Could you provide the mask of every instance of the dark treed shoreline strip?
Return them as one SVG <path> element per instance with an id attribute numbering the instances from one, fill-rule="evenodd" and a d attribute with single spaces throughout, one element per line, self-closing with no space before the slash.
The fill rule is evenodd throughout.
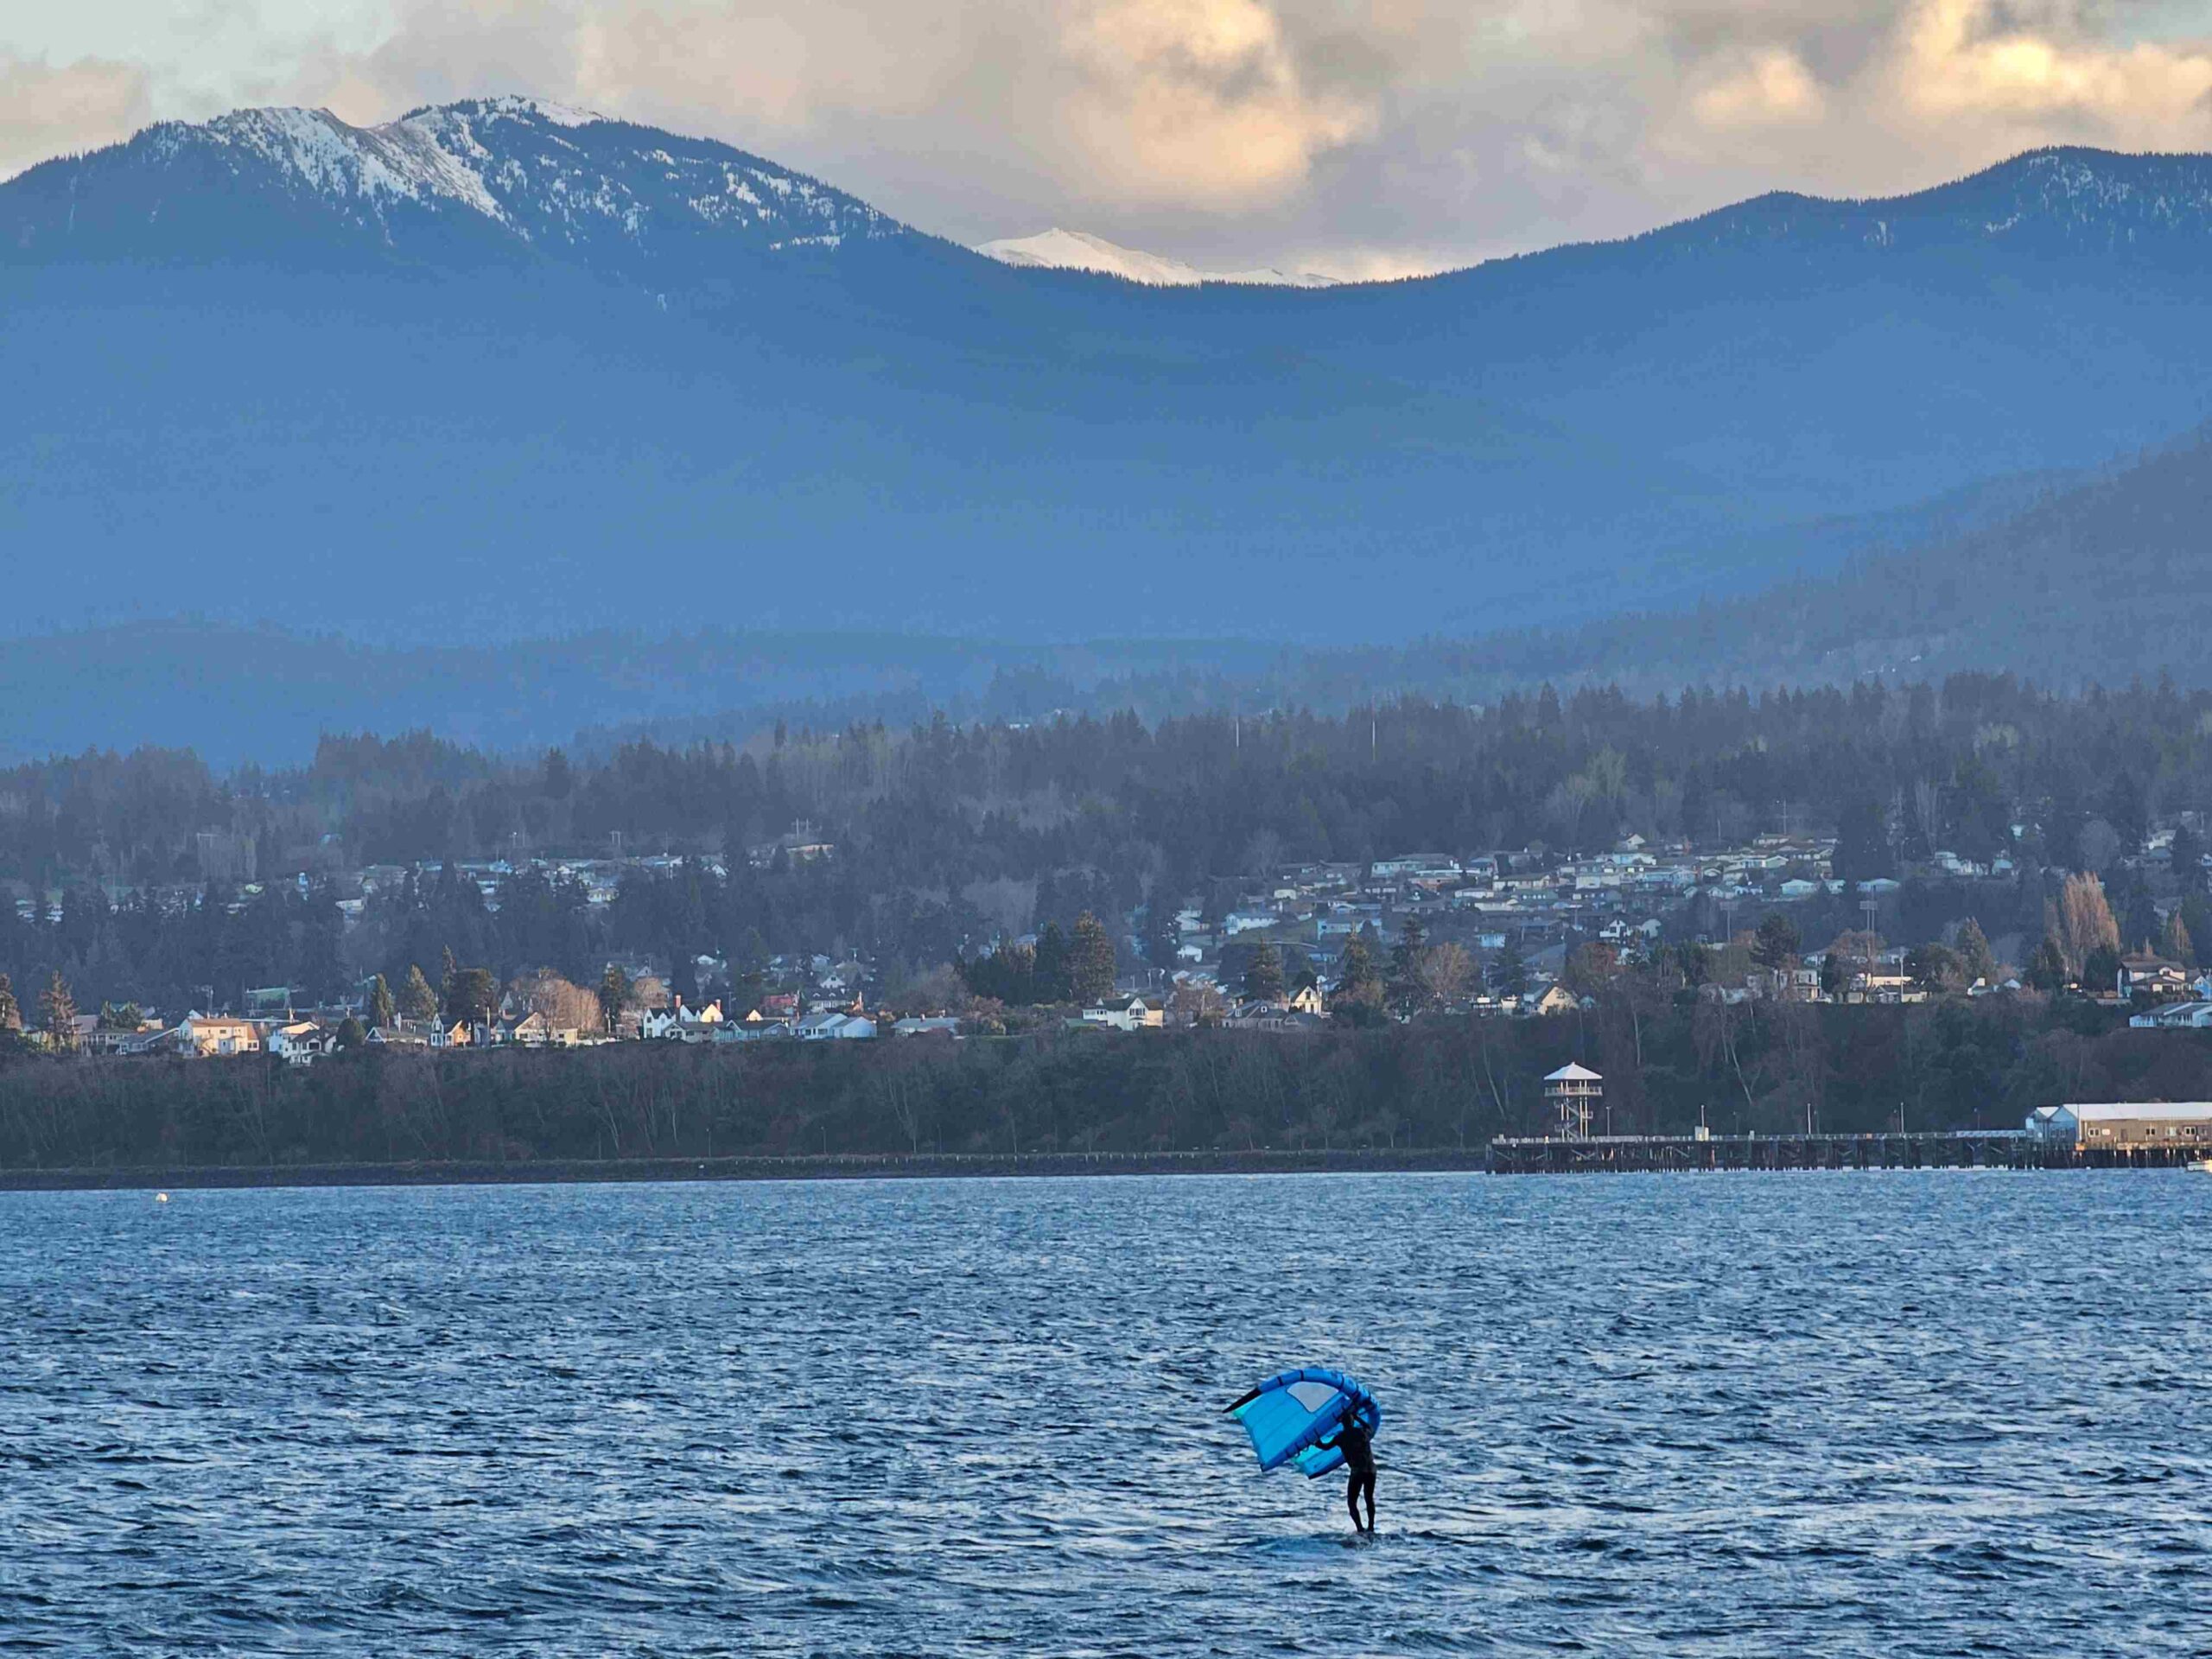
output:
<path id="1" fill-rule="evenodd" d="M 0 1170 L 0 1192 L 137 1191 L 522 1185 L 980 1179 L 1060 1179 L 1118 1176 L 1393 1173 L 1478 1173 L 1485 1168 L 1485 1154 L 1480 1149 L 1439 1148 L 1391 1151 L 1205 1150 L 1112 1153 L 854 1154 L 524 1160 L 374 1164 L 162 1166 Z"/>

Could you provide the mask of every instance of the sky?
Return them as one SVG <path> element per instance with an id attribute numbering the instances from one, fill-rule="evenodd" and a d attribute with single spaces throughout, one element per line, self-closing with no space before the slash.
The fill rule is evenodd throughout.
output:
<path id="1" fill-rule="evenodd" d="M 1626 235 L 1776 188 L 1859 197 L 1923 188 L 2044 143 L 2212 151 L 2212 0 L 9 0 L 0 6 L 0 177 L 52 155 L 113 142 L 156 118 L 199 119 L 249 103 L 315 105 L 362 124 L 456 97 L 521 92 L 721 139 L 819 175 L 919 227 L 970 243 L 1063 226 L 1217 270 L 1268 264 L 1355 277 L 1432 270 L 1561 242 Z"/>

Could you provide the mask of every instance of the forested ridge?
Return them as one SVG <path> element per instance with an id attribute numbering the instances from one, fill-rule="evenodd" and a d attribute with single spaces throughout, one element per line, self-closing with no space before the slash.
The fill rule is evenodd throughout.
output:
<path id="1" fill-rule="evenodd" d="M 1048 921 L 1125 917 L 1149 950 L 1175 906 L 1287 861 L 1363 861 L 1410 849 L 1606 849 L 1625 834 L 1726 841 L 1767 830 L 1844 830 L 1867 875 L 1937 850 L 2018 861 L 2022 925 L 2040 915 L 2046 875 L 2139 850 L 2154 823 L 2212 804 L 2212 694 L 2161 684 L 2055 696 L 2006 676 L 1957 675 L 1938 684 L 1752 693 L 1700 690 L 1643 702 L 1608 689 L 1507 697 L 1484 709 L 1408 700 L 1330 715 L 1300 711 L 1168 719 L 1069 717 L 1027 727 L 927 725 L 764 733 L 747 746 L 626 744 L 598 761 L 554 751 L 518 762 L 418 736 L 329 736 L 306 767 L 215 773 L 188 752 L 92 753 L 0 772 L 0 874 L 19 901 L 0 908 L 0 969 L 25 988 L 62 972 L 85 1006 L 127 998 L 169 1009 L 266 983 L 330 995 L 372 971 L 399 980 L 448 951 L 505 976 L 546 965 L 588 983 L 611 953 L 858 952 L 917 974 Z M 613 902 L 593 905 L 582 880 L 528 860 L 602 856 L 621 849 L 677 855 L 669 868 L 626 869 Z M 762 850 L 800 821 L 836 851 L 812 861 Z M 348 928 L 336 906 L 359 893 L 364 866 L 443 865 L 390 873 Z M 456 860 L 512 860 L 495 910 Z"/>

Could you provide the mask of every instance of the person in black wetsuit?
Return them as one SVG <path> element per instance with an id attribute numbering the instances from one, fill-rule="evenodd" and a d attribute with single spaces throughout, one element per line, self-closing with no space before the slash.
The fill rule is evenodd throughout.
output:
<path id="1" fill-rule="evenodd" d="M 1371 1447 L 1371 1436 L 1364 1427 L 1348 1415 L 1321 1444 L 1333 1446 L 1343 1452 L 1348 1473 L 1346 1503 L 1357 1531 L 1374 1531 L 1376 1470 Z M 1364 1491 L 1367 1514 L 1363 1528 L 1360 1520 L 1359 1497 Z"/>

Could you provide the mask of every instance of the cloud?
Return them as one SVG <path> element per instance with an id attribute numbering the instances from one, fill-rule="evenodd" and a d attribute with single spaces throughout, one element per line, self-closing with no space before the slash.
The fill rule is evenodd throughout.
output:
<path id="1" fill-rule="evenodd" d="M 2086 21 L 2073 7 L 2055 8 L 2038 22 L 2019 22 L 2001 14 L 1990 0 L 1923 0 L 1906 22 L 1896 67 L 1897 90 L 1910 108 L 1933 121 L 1974 120 L 2037 130 L 2054 120 L 2112 141 L 2202 145 L 2212 97 L 2212 45 L 2206 42 L 2107 44 L 2088 34 Z"/>
<path id="2" fill-rule="evenodd" d="M 245 52 L 227 89 L 237 100 L 323 103 L 353 121 L 383 120 L 413 105 L 489 91 L 529 91 L 728 141 L 821 175 L 921 226 L 969 241 L 1065 224 L 1219 269 L 1271 264 L 1379 275 L 1643 228 L 1772 188 L 1866 196 L 1923 188 L 2046 142 L 2162 149 L 2212 149 L 2212 22 L 2187 4 L 2149 10 L 2125 0 L 287 0 L 285 35 Z M 151 56 L 144 63 L 0 64 L 0 164 L 109 137 L 148 115 L 207 114 L 207 63 L 187 75 Z M 199 0 L 251 39 L 259 0 Z"/>
<path id="3" fill-rule="evenodd" d="M 1819 121 L 1826 111 L 1826 99 L 1820 86 L 1797 54 L 1786 48 L 1770 47 L 1750 54 L 1738 64 L 1716 63 L 1709 67 L 1713 73 L 1690 94 L 1689 110 L 1697 125 L 1709 132 L 1726 134 L 1779 125 L 1805 125 Z"/>
<path id="4" fill-rule="evenodd" d="M 1273 195 L 1303 181 L 1318 155 L 1372 132 L 1376 111 L 1357 97 L 1307 86 L 1277 15 L 1257 0 L 1096 0 L 1074 9 L 1063 23 L 1063 48 L 1081 70 L 1082 87 L 1069 106 L 1070 129 L 1101 181 L 1128 199 L 1238 205 Z"/>
<path id="5" fill-rule="evenodd" d="M 119 61 L 85 59 L 57 66 L 11 55 L 0 45 L 0 178 L 5 178 L 45 158 L 117 142 L 152 118 L 148 75 L 141 67 Z"/>

